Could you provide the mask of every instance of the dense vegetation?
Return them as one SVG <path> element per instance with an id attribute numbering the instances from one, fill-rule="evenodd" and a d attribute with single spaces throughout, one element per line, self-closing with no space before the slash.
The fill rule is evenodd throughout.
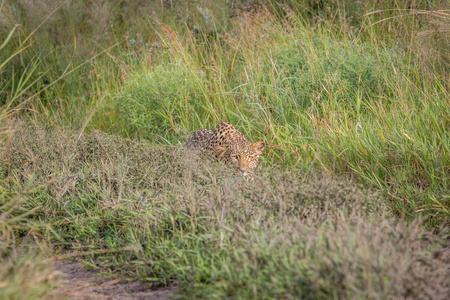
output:
<path id="1" fill-rule="evenodd" d="M 450 202 L 450 56 L 450 10 L 445 1 L 375 1 L 371 3 L 351 1 L 171 1 L 71 1 L 3 0 L 0 13 L 0 126 L 0 293 L 7 298 L 44 298 L 57 284 L 50 257 L 76 255 L 109 276 L 144 280 L 154 287 L 175 283 L 180 298 L 321 298 L 424 298 L 445 299 L 449 292 L 448 260 L 439 259 L 436 251 L 447 246 Z M 230 121 L 252 140 L 265 140 L 268 146 L 253 182 L 232 175 L 226 166 L 184 152 L 182 145 L 194 130 L 213 127 L 222 121 Z"/>

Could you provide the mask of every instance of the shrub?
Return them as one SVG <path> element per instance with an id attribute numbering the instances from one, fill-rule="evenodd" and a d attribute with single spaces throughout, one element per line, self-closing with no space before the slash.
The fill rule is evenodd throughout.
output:
<path id="1" fill-rule="evenodd" d="M 132 75 L 121 90 L 114 97 L 120 112 L 130 127 L 137 135 L 152 139 L 157 135 L 167 136 L 172 130 L 176 132 L 179 131 L 177 125 L 181 117 L 197 113 L 201 114 L 204 110 L 203 104 L 205 100 L 205 90 L 206 81 L 202 72 L 194 72 L 179 64 L 172 63 L 159 65 L 149 73 Z"/>
<path id="2" fill-rule="evenodd" d="M 357 101 L 358 97 L 366 98 L 383 97 L 389 101 L 392 94 L 391 82 L 396 80 L 394 68 L 399 70 L 403 64 L 402 52 L 391 49 L 385 50 L 376 48 L 371 44 L 345 41 L 329 40 L 325 37 L 317 37 L 308 42 L 299 40 L 286 47 L 282 48 L 275 56 L 276 66 L 280 73 L 276 89 L 280 102 L 291 103 L 298 107 L 304 108 L 309 107 L 313 101 L 320 102 L 326 100 L 342 101 L 353 106 Z"/>

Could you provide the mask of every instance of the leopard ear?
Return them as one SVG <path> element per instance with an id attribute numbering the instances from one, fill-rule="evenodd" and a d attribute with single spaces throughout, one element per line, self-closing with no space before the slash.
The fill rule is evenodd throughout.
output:
<path id="1" fill-rule="evenodd" d="M 253 143 L 252 148 L 253 146 L 253 150 L 254 149 L 261 152 L 265 149 L 266 146 L 264 142 L 260 141 Z"/>
<path id="2" fill-rule="evenodd" d="M 213 151 L 213 155 L 218 158 L 222 156 L 226 152 L 226 148 L 219 146 L 215 146 L 217 147 L 214 147 Z"/>

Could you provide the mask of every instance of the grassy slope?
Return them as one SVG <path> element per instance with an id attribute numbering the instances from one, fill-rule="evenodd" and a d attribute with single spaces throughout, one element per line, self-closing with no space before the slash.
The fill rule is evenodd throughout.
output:
<path id="1" fill-rule="evenodd" d="M 445 265 L 429 256 L 438 246 L 440 237 L 445 238 L 449 214 L 449 159 L 448 35 L 449 17 L 445 11 L 406 15 L 393 9 L 445 9 L 440 2 L 384 2 L 382 12 L 361 16 L 375 8 L 347 2 L 331 2 L 325 8 L 306 2 L 267 5 L 262 9 L 232 4 L 199 9 L 189 3 L 175 7 L 129 3 L 119 6 L 116 2 L 55 5 L 52 1 L 34 5 L 32 1 L 13 8 L 7 1 L 4 10 L 10 19 L 22 24 L 2 50 L 2 100 L 10 104 L 0 117 L 5 129 L 2 133 L 2 204 L 2 259 L 10 260 L 18 252 L 34 253 L 52 241 L 66 249 L 93 250 L 86 260 L 100 259 L 102 269 L 114 273 L 125 264 L 125 274 L 159 284 L 176 281 L 185 297 L 295 297 L 322 298 L 337 297 L 439 297 L 445 294 Z M 223 166 L 189 164 L 178 147 L 163 147 L 155 144 L 180 144 L 196 129 L 214 126 L 222 120 L 230 121 L 253 140 L 265 139 L 268 145 L 258 180 L 249 184 L 223 174 Z M 22 289 L 19 284 L 9 284 L 8 297 L 40 297 L 55 283 L 50 270 Z M 16 277 L 1 273 L 0 282 L 17 282 L 47 265 L 39 259 L 23 268 L 20 261 L 9 266 Z M 22 119 L 34 120 L 35 125 L 5 116 L 16 108 L 22 108 Z M 117 137 L 149 140 L 149 144 L 121 140 Z M 11 25 L 3 14 L 0 23 L 5 31 Z M 28 46 L 23 52 L 6 61 L 12 52 Z M 39 19 L 46 21 L 28 38 Z M 430 237 L 428 229 L 442 234 Z M 84 133 L 94 130 L 113 134 Z M 210 174 L 209 167 L 219 169 Z"/>

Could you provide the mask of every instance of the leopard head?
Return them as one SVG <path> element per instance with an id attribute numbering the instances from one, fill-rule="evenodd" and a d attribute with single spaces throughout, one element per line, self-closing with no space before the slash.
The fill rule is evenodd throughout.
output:
<path id="1" fill-rule="evenodd" d="M 222 161 L 231 163 L 233 166 L 244 174 L 251 172 L 256 168 L 260 157 L 262 153 L 266 146 L 264 142 L 260 141 L 253 143 L 248 143 L 236 144 L 226 147 L 218 146 L 214 148 L 213 153 L 217 159 Z"/>

